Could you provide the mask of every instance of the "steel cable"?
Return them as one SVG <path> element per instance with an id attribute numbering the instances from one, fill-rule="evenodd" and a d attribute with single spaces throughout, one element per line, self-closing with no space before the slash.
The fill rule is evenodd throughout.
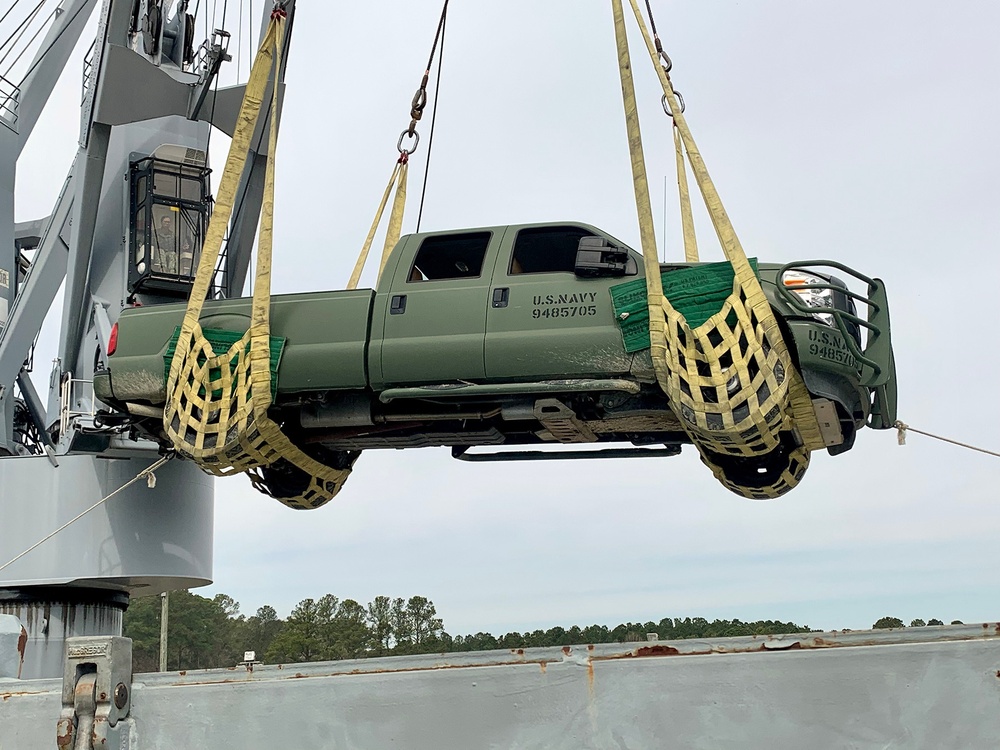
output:
<path id="1" fill-rule="evenodd" d="M 27 29 L 34 20 L 43 6 L 46 0 L 40 0 L 33 10 L 21 22 L 4 42 L 0 46 L 0 50 L 10 47 L 0 59 L 0 66 L 4 63 L 8 57 L 14 50 Z M 10 67 L 5 71 L 9 73 Z"/>
<path id="2" fill-rule="evenodd" d="M 7 69 L 8 74 L 17 64 L 24 55 L 31 47 L 55 16 L 58 10 L 58 7 L 51 12 L 41 24 L 17 56 L 10 64 Z"/>
<path id="3" fill-rule="evenodd" d="M 996 452 L 948 438 L 928 432 L 913 428 L 901 421 L 897 421 L 894 425 L 898 432 L 898 439 L 899 445 L 906 445 L 906 432 L 912 432 L 963 448 L 1000 458 L 1000 452 Z"/>
<path id="4" fill-rule="evenodd" d="M 22 78 L 17 87 L 21 87 L 28 78 L 41 63 L 49 52 L 51 51 L 65 32 L 73 23 L 86 6 L 85 4 L 81 4 L 74 14 L 62 28 L 46 49 L 40 54 Z"/>
<path id="5" fill-rule="evenodd" d="M 444 54 L 448 3 L 446 0 L 439 28 L 439 34 L 435 37 L 434 49 L 438 47 L 438 37 L 440 41 L 440 53 L 438 57 L 434 96 L 434 104 L 432 110 L 432 114 L 427 153 L 423 178 L 421 196 L 416 227 L 416 232 L 419 233 L 422 222 L 429 174 L 429 170 L 436 126 Z M 432 50 L 432 61 L 434 53 Z"/>

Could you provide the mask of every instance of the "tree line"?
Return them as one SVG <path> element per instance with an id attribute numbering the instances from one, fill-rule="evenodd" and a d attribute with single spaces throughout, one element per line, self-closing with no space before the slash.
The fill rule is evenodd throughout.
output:
<path id="1" fill-rule="evenodd" d="M 393 598 L 381 595 L 364 605 L 352 599 L 340 599 L 332 594 L 299 602 L 286 619 L 279 618 L 275 609 L 265 604 L 248 617 L 240 612 L 240 604 L 224 593 L 210 599 L 187 591 L 171 592 L 169 602 L 167 670 L 176 670 L 230 667 L 242 662 L 246 651 L 253 651 L 263 663 L 294 663 L 396 655 L 646 641 L 652 633 L 662 640 L 706 638 L 812 632 L 811 628 L 777 620 L 741 621 L 697 618 L 664 618 L 657 622 L 630 622 L 611 627 L 604 625 L 556 627 L 525 632 L 511 632 L 497 636 L 487 632 L 453 636 L 446 632 L 433 602 L 425 597 Z M 151 597 L 133 600 L 124 616 L 124 635 L 133 639 L 133 661 L 136 672 L 157 671 L 159 664 L 160 598 Z M 882 617 L 872 627 L 878 629 L 906 627 L 900 618 Z M 940 619 L 914 619 L 909 626 L 944 625 Z"/>
<path id="2" fill-rule="evenodd" d="M 425 597 L 393 598 L 381 595 L 365 605 L 351 599 L 340 599 L 332 594 L 299 602 L 284 621 L 272 606 L 261 606 L 252 616 L 241 615 L 239 603 L 224 593 L 210 599 L 183 590 L 169 594 L 167 669 L 172 671 L 233 666 L 243 661 L 244 653 L 253 650 L 264 663 L 294 663 L 411 654 L 644 641 L 652 634 L 663 640 L 810 632 L 810 627 L 774 620 L 749 621 L 666 617 L 657 622 L 561 627 L 496 635 L 486 632 L 454 636 L 447 633 L 432 601 Z M 157 671 L 159 664 L 160 598 L 150 597 L 133 600 L 124 616 L 124 634 L 133 640 L 133 662 L 136 672 Z"/>

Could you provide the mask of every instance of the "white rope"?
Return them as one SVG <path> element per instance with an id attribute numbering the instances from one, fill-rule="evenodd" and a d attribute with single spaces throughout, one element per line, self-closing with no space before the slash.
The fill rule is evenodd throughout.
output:
<path id="1" fill-rule="evenodd" d="M 143 470 L 133 478 L 113 492 L 85 510 L 72 519 L 49 534 L 42 539 L 7 562 L 0 566 L 1 572 L 40 546 L 44 543 L 117 495 L 141 479 L 146 477 L 149 488 L 154 488 L 156 483 L 154 472 L 160 468 L 173 458 L 173 454 L 169 454 Z"/>
<path id="2" fill-rule="evenodd" d="M 907 431 L 913 432 L 944 442 L 978 452 L 1000 458 L 1000 453 L 981 448 L 917 429 L 911 427 L 901 421 L 897 421 L 894 426 L 898 431 L 898 442 L 901 446 L 906 444 L 906 435 Z"/>

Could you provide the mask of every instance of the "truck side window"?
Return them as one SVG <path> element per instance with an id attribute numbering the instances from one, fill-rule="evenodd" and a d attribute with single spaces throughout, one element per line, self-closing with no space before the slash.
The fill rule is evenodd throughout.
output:
<path id="1" fill-rule="evenodd" d="M 518 233 L 513 249 L 509 271 L 510 275 L 560 272 L 574 272 L 580 238 L 594 236 L 592 232 L 578 226 L 553 226 L 522 229 Z"/>
<path id="2" fill-rule="evenodd" d="M 408 281 L 426 281 L 480 277 L 484 260 L 492 234 L 488 231 L 464 234 L 453 234 L 427 237 L 423 240 L 408 277 Z"/>

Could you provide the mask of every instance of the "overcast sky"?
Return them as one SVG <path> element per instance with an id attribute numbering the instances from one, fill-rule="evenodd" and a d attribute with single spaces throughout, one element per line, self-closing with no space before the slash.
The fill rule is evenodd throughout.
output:
<path id="1" fill-rule="evenodd" d="M 895 433 L 864 430 L 852 452 L 836 458 L 816 453 L 801 487 L 778 501 L 754 504 L 719 486 L 691 448 L 672 459 L 469 466 L 452 460 L 447 449 L 366 452 L 339 498 L 317 512 L 294 512 L 255 492 L 242 477 L 217 482 L 215 585 L 199 593 L 233 595 L 247 614 L 268 603 L 285 616 L 299 599 L 330 593 L 367 602 L 377 595 L 430 597 L 451 634 L 690 616 L 790 620 L 817 628 L 864 628 L 882 616 L 973 621 L 999 618 L 1000 461 L 912 435 L 906 448 L 897 446 Z M 695 137 L 747 252 L 770 262 L 830 257 L 887 281 L 900 386 L 900 417 L 914 426 L 998 450 L 996 298 L 1000 266 L 1000 103 L 1000 6 L 994 0 L 890 0 L 825 3 L 785 0 L 652 2 Z M 590 0 L 456 0 L 451 5 L 438 124 L 423 229 L 559 220 L 586 220 L 639 247 L 609 2 Z M 392 167 L 440 10 L 439 0 L 358 3 L 299 0 L 278 158 L 274 292 L 339 288 L 346 282 Z M 80 72 L 76 61 L 19 162 L 18 220 L 47 215 L 73 156 Z M 665 175 L 671 187 L 666 221 L 667 257 L 681 258 L 669 122 L 660 109 L 658 83 L 636 35 L 633 49 L 654 207 L 662 211 Z M 429 122 L 412 177 L 406 231 L 414 231 Z M 722 259 L 707 223 L 700 218 L 702 259 Z M 230 81 L 249 66 L 245 49 L 223 76 Z M 212 157 L 220 168 L 225 138 L 215 138 Z M 230 2 L 230 31 L 237 32 L 239 3 Z"/>

